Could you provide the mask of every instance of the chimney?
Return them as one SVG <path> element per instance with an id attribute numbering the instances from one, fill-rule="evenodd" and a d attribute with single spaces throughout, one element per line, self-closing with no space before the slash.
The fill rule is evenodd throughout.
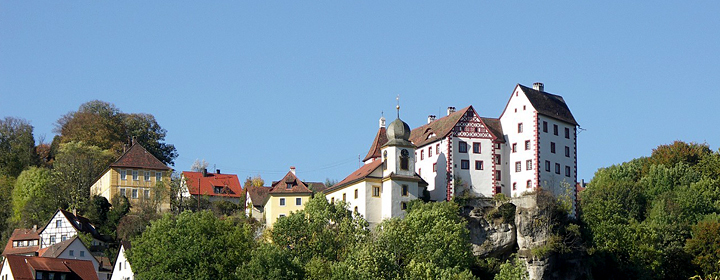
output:
<path id="1" fill-rule="evenodd" d="M 132 138 L 132 145 L 135 145 L 136 143 L 136 138 L 134 135 Z"/>
<path id="2" fill-rule="evenodd" d="M 435 121 L 436 117 L 435 115 L 429 115 L 428 118 L 428 123 L 432 123 L 431 122 Z"/>
<path id="3" fill-rule="evenodd" d="M 34 232 L 38 231 L 37 230 L 37 225 L 33 225 L 32 230 Z"/>
<path id="4" fill-rule="evenodd" d="M 534 83 L 533 84 L 533 89 L 539 91 L 544 92 L 544 84 L 540 82 L 536 82 Z"/>
<path id="5" fill-rule="evenodd" d="M 202 176 L 205 177 L 207 177 L 207 168 L 204 168 L 202 172 Z"/>
<path id="6" fill-rule="evenodd" d="M 379 127 L 382 128 L 386 127 L 385 118 L 383 117 L 382 116 L 379 120 Z"/>
<path id="7" fill-rule="evenodd" d="M 216 169 L 216 174 L 220 174 L 220 172 L 221 174 L 220 169 Z"/>
<path id="8" fill-rule="evenodd" d="M 293 165 L 292 167 L 291 165 L 290 170 L 294 176 L 296 173 L 296 169 Z"/>
<path id="9" fill-rule="evenodd" d="M 447 108 L 447 115 L 449 115 L 455 112 L 455 107 L 451 107 L 453 106 Z"/>

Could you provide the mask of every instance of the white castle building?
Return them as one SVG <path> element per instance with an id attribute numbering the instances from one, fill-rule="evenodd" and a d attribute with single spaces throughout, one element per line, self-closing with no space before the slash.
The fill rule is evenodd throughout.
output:
<path id="1" fill-rule="evenodd" d="M 490 197 L 499 193 L 514 197 L 541 188 L 558 195 L 567 190 L 572 191 L 577 180 L 577 123 L 562 97 L 546 92 L 542 83 L 536 83 L 530 88 L 519 84 L 515 87 L 503 112 L 499 118 L 480 117 L 472 105 L 456 111 L 454 107 L 448 107 L 447 116 L 437 119 L 432 114 L 428 118 L 428 123 L 407 132 L 409 126 L 398 118 L 386 130 L 384 117 L 380 119 L 380 127 L 362 167 L 325 192 L 330 201 L 342 200 L 373 224 L 390 217 L 403 216 L 407 201 L 423 196 L 423 190 L 427 190 L 431 201 L 449 200 L 456 195 L 468 195 L 480 197 Z"/>

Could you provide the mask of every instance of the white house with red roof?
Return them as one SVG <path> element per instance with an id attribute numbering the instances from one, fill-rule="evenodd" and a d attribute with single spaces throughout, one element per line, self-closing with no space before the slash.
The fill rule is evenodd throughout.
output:
<path id="1" fill-rule="evenodd" d="M 86 260 L 62 259 L 31 256 L 12 255 L 8 255 L 2 265 L 0 272 L 0 279 L 5 280 L 57 279 L 92 280 L 99 280 L 92 263 Z"/>
<path id="2" fill-rule="evenodd" d="M 388 218 L 404 216 L 409 202 L 420 197 L 427 184 L 416 172 L 415 145 L 410 141 L 411 131 L 408 125 L 399 118 L 392 122 L 388 128 L 384 128 L 384 118 L 380 119 L 380 129 L 365 160 L 365 164 L 338 183 L 324 191 L 328 200 L 332 203 L 344 201 L 349 208 L 366 219 L 373 226 Z"/>
<path id="3" fill-rule="evenodd" d="M 221 174 L 218 168 L 215 173 L 208 173 L 205 168 L 202 172 L 183 171 L 182 176 L 180 192 L 180 196 L 188 198 L 201 196 L 207 198 L 210 202 L 217 201 L 229 201 L 238 204 L 243 196 L 242 187 L 236 174 Z"/>

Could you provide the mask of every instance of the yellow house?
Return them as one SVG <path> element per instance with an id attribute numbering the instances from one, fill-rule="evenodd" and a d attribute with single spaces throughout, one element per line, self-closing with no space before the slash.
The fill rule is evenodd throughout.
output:
<path id="1" fill-rule="evenodd" d="M 163 163 L 146 150 L 142 145 L 134 142 L 132 146 L 116 161 L 110 165 L 106 171 L 99 177 L 91 187 L 90 191 L 91 195 L 99 195 L 105 197 L 110 202 L 115 195 L 126 196 L 130 202 L 132 206 L 137 206 L 141 203 L 146 202 L 158 203 L 160 210 L 170 210 L 170 177 L 172 169 Z"/>
<path id="2" fill-rule="evenodd" d="M 272 184 L 268 199 L 264 207 L 264 213 L 267 228 L 271 228 L 277 219 L 287 216 L 294 212 L 304 209 L 304 205 L 308 202 L 312 195 L 312 192 L 307 185 L 296 177 L 294 167 L 291 167 L 291 171 L 287 173 L 283 179 Z"/>

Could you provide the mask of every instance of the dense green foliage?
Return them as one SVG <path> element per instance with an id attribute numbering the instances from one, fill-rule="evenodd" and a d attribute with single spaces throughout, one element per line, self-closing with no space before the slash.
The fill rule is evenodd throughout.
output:
<path id="1" fill-rule="evenodd" d="M 35 140 L 33 134 L 33 127 L 27 121 L 11 117 L 6 117 L 0 120 L 0 176 L 17 177 L 22 171 L 28 167 L 38 163 L 38 159 L 35 150 Z"/>
<path id="2" fill-rule="evenodd" d="M 656 148 L 650 157 L 637 159 L 599 170 L 585 191 L 581 193 L 581 213 L 589 243 L 594 276 L 599 279 L 628 277 L 638 279 L 687 279 L 694 275 L 707 275 L 718 273 L 717 262 L 720 257 L 712 248 L 718 247 L 716 222 L 706 220 L 720 212 L 720 183 L 717 176 L 720 172 L 720 154 L 712 151 L 705 145 L 690 143 L 677 142 Z"/>

